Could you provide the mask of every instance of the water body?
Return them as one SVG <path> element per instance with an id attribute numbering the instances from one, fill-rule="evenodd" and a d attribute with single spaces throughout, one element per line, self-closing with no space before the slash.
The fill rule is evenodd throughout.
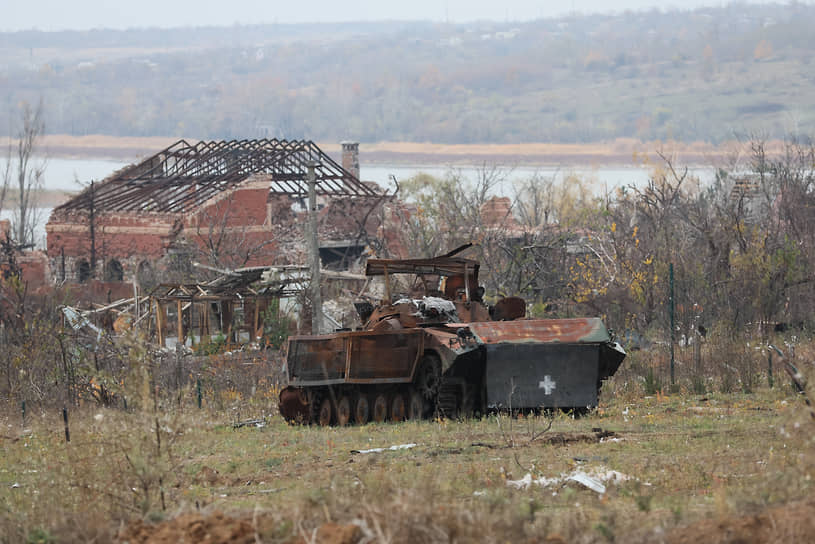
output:
<path id="1" fill-rule="evenodd" d="M 613 191 L 616 187 L 632 185 L 641 186 L 647 181 L 650 174 L 649 169 L 633 165 L 629 167 L 622 166 L 603 168 L 572 166 L 557 167 L 549 166 L 534 167 L 528 166 L 512 168 L 498 167 L 499 175 L 503 180 L 495 187 L 495 194 L 510 196 L 514 195 L 513 184 L 536 176 L 560 181 L 574 175 L 590 182 L 597 192 Z M 91 180 L 100 181 L 127 164 L 126 162 L 97 159 L 66 159 L 52 158 L 47 161 L 45 177 L 45 188 L 52 189 L 78 191 Z M 374 181 L 387 188 L 394 188 L 389 176 L 394 175 L 401 182 L 422 172 L 437 177 L 442 177 L 451 173 L 471 182 L 478 178 L 479 166 L 409 165 L 387 165 L 362 163 L 360 167 L 360 177 L 367 181 Z M 712 181 L 714 173 L 713 169 L 696 168 L 691 170 L 692 174 L 700 177 L 703 183 Z"/>
<path id="2" fill-rule="evenodd" d="M 648 181 L 650 169 L 635 166 L 625 167 L 596 168 L 575 166 L 561 167 L 544 166 L 538 167 L 524 166 L 513 168 L 499 167 L 498 174 L 501 180 L 493 190 L 493 194 L 511 197 L 515 196 L 514 185 L 536 176 L 560 182 L 574 175 L 589 182 L 595 193 L 599 195 L 613 192 L 618 186 L 642 186 Z M 45 188 L 49 189 L 76 192 L 92 180 L 101 181 L 117 170 L 130 163 L 101 159 L 77 159 L 49 158 L 46 163 Z M 441 177 L 451 174 L 473 183 L 479 178 L 479 166 L 409 165 L 386 165 L 361 163 L 360 176 L 363 180 L 376 182 L 392 191 L 396 188 L 390 178 L 394 176 L 399 181 L 404 181 L 420 173 Z M 45 248 L 45 226 L 52 208 L 42 208 L 38 210 L 41 221 L 36 230 L 37 247 Z M 690 170 L 691 175 L 698 176 L 703 184 L 713 180 L 715 170 L 699 168 Z M 11 210 L 0 210 L 0 218 L 11 218 Z"/>
<path id="3" fill-rule="evenodd" d="M 45 188 L 55 190 L 78 191 L 92 180 L 100 181 L 119 169 L 129 164 L 124 162 L 99 159 L 72 159 L 50 158 L 46 160 L 45 183 Z"/>
<path id="4" fill-rule="evenodd" d="M 537 167 L 525 166 L 524 167 L 508 168 L 499 167 L 497 172 L 499 181 L 492 192 L 497 195 L 513 197 L 515 193 L 514 187 L 520 182 L 536 177 L 562 183 L 566 179 L 576 176 L 588 183 L 595 193 L 599 195 L 614 192 L 616 188 L 629 186 L 642 187 L 648 180 L 651 173 L 650 169 L 637 166 L 600 168 L 573 166 L 560 167 L 546 166 Z M 419 166 L 403 166 L 370 165 L 360 164 L 360 177 L 364 180 L 376 181 L 381 185 L 392 190 L 394 185 L 389 176 L 394 175 L 399 182 L 424 172 L 436 177 L 443 177 L 447 175 L 455 175 L 473 184 L 479 177 L 479 166 L 448 167 L 435 165 Z M 703 184 L 711 182 L 714 178 L 714 170 L 703 168 L 688 169 L 690 174 L 698 177 Z"/>

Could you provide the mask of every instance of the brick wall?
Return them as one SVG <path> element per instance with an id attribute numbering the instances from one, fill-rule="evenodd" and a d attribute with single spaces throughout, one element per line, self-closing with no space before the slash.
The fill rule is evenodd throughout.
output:
<path id="1" fill-rule="evenodd" d="M 256 179 L 247 182 L 232 190 L 220 193 L 189 214 L 127 213 L 99 214 L 96 220 L 96 269 L 92 275 L 100 280 L 105 278 L 105 268 L 113 258 L 121 265 L 124 281 L 130 282 L 138 278 L 139 267 L 149 262 L 160 282 L 172 258 L 185 258 L 207 263 L 210 253 L 218 254 L 221 266 L 236 267 L 276 264 L 305 263 L 304 231 L 307 220 L 306 210 L 295 211 L 295 201 L 286 196 L 270 194 L 268 180 Z M 53 213 L 46 228 L 48 253 L 52 281 L 80 281 L 81 266 L 87 266 L 90 256 L 90 231 L 88 214 L 74 211 Z M 332 200 L 321 198 L 322 207 L 319 213 L 319 231 L 321 240 L 344 240 L 357 238 L 360 226 L 367 214 L 366 229 L 372 235 L 376 234 L 381 216 L 379 208 L 370 214 L 371 200 L 347 198 Z"/>

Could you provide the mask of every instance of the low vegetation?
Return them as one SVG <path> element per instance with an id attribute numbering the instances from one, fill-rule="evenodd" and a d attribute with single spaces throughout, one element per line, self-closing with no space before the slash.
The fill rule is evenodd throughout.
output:
<path id="1" fill-rule="evenodd" d="M 719 524 L 781 504 L 788 512 L 811 503 L 815 458 L 813 419 L 803 399 L 780 378 L 773 389 L 758 384 L 752 392 L 695 394 L 683 388 L 679 393 L 646 395 L 644 384 L 630 369 L 615 376 L 604 388 L 602 407 L 580 419 L 565 413 L 513 418 L 494 414 L 479 420 L 442 420 L 336 428 L 288 426 L 276 414 L 273 398 L 232 399 L 231 409 L 220 409 L 210 396 L 199 410 L 192 387 L 184 392 L 182 402 L 134 404 L 126 411 L 86 404 L 69 412 L 70 442 L 66 442 L 62 413 L 53 409 L 36 409 L 23 420 L 9 408 L 3 416 L 0 485 L 0 542 L 110 541 L 119 538 L 133 542 L 159 535 L 202 539 L 202 531 L 232 542 L 311 542 L 318 529 L 336 531 L 355 524 L 357 535 L 390 542 L 445 541 L 649 542 L 661 537 L 676 542 L 700 520 L 716 520 Z M 762 526 L 775 542 L 810 526 L 799 520 L 792 525 L 780 514 L 774 527 Z M 582 472 L 605 486 L 603 494 L 567 478 Z M 370 452 L 363 450 L 412 444 L 409 448 Z"/>

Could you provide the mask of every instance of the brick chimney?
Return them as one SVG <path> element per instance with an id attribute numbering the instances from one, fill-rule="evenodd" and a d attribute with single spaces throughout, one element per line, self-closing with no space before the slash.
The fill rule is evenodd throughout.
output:
<path id="1" fill-rule="evenodd" d="M 341 142 L 342 150 L 342 167 L 347 171 L 354 175 L 358 180 L 360 176 L 359 155 L 359 143 L 357 142 L 343 141 L 345 142 Z"/>

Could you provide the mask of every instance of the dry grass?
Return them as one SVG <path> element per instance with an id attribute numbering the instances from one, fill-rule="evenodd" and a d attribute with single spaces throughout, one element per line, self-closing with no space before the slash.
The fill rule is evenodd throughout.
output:
<path id="1" fill-rule="evenodd" d="M 506 542 L 558 537 L 571 542 L 648 540 L 658 533 L 706 518 L 725 518 L 811 495 L 815 455 L 813 448 L 813 424 L 803 402 L 785 386 L 753 393 L 661 396 L 614 395 L 598 411 L 580 420 L 559 414 L 550 430 L 531 441 L 549 422 L 544 418 L 511 419 L 496 416 L 463 422 L 436 421 L 343 428 L 291 427 L 275 416 L 262 428 L 233 428 L 228 416 L 186 405 L 169 413 L 131 413 L 87 407 L 71 415 L 71 443 L 65 443 L 60 413 L 35 416 L 23 430 L 18 417 L 9 415 L 3 420 L 0 483 L 0 541 L 112 540 L 121 523 L 137 520 L 156 521 L 192 511 L 222 511 L 252 520 L 261 541 L 282 541 L 305 535 L 326 522 L 357 523 L 372 540 L 397 542 L 462 541 Z M 632 479 L 609 484 L 603 496 L 575 483 L 516 489 L 506 483 L 526 476 L 551 478 L 576 471 L 616 470 Z M 359 455 L 352 450 L 416 442 L 413 449 Z M 615 432 L 616 440 L 596 442 L 596 427 Z"/>

